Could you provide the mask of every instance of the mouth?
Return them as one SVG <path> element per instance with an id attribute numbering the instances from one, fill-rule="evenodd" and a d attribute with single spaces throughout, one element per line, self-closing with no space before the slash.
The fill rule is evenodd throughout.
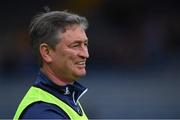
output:
<path id="1" fill-rule="evenodd" d="M 80 61 L 76 63 L 77 66 L 81 68 L 85 68 L 86 66 L 86 62 L 84 61 Z"/>

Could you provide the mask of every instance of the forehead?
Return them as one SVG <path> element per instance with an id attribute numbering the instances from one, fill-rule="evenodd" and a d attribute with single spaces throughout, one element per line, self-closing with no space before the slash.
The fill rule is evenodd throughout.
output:
<path id="1" fill-rule="evenodd" d="M 71 25 L 73 26 L 69 26 L 67 27 L 65 32 L 63 33 L 62 34 L 62 40 L 65 41 L 69 41 L 82 40 L 82 41 L 87 40 L 87 37 L 84 29 L 79 25 Z"/>

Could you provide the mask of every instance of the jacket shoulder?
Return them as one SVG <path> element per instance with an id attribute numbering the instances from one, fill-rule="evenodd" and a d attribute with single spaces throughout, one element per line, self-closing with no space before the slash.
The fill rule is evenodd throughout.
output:
<path id="1" fill-rule="evenodd" d="M 69 119 L 68 115 L 60 108 L 57 106 L 53 104 L 42 102 L 36 102 L 32 104 L 27 107 L 23 112 L 20 117 L 22 119 L 49 119 L 47 118 L 52 119 Z"/>

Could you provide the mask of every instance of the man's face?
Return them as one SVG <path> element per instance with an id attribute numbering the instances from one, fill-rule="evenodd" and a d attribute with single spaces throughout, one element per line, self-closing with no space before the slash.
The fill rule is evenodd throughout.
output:
<path id="1" fill-rule="evenodd" d="M 60 34 L 63 36 L 59 43 L 56 46 L 54 51 L 52 51 L 52 58 L 51 67 L 55 73 L 58 78 L 68 81 L 73 81 L 85 75 L 86 73 L 86 68 L 85 70 L 86 64 L 86 60 L 89 56 L 87 45 L 88 45 L 88 39 L 85 32 L 83 28 L 78 25 L 75 25 L 68 27 L 66 31 L 63 33 Z"/>

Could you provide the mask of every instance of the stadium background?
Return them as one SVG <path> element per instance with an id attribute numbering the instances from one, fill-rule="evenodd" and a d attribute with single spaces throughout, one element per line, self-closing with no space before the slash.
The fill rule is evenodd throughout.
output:
<path id="1" fill-rule="evenodd" d="M 33 0 L 29 1 L 17 0 L 7 0 L 1 1 L 0 8 L 0 75 L 0 118 L 12 118 L 17 106 L 24 95 L 35 78 L 38 69 L 29 44 L 28 27 L 30 21 L 35 14 L 39 12 L 44 12 L 43 8 L 47 6 L 52 10 L 66 10 L 74 12 L 87 17 L 90 23 L 87 33 L 89 37 L 89 51 L 91 56 L 88 62 L 88 75 L 79 81 L 90 89 L 81 99 L 89 118 L 116 118 L 120 119 L 143 118 L 180 118 L 180 97 L 179 93 L 180 89 L 180 4 L 179 0 L 73 0 Z"/>

